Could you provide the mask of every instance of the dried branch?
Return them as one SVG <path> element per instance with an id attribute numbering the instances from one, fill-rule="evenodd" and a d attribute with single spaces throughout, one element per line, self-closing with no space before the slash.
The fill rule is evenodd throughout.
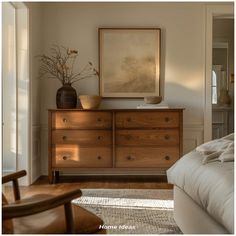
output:
<path id="1" fill-rule="evenodd" d="M 91 62 L 88 62 L 83 68 L 80 72 L 74 73 L 74 68 L 76 60 L 78 56 L 78 51 L 61 46 L 56 45 L 52 45 L 54 46 L 50 49 L 52 55 L 48 56 L 44 54 L 38 56 L 40 59 L 41 64 L 40 69 L 40 75 L 43 77 L 47 75 L 49 79 L 50 78 L 56 78 L 63 84 L 67 83 L 71 84 L 83 79 L 98 75 L 98 73 L 96 69 L 94 69 Z"/>
<path id="2" fill-rule="evenodd" d="M 95 75 L 90 75 L 82 77 L 81 77 L 77 79 L 70 83 L 72 84 L 80 80 L 83 80 L 84 79 L 93 77 Z"/>

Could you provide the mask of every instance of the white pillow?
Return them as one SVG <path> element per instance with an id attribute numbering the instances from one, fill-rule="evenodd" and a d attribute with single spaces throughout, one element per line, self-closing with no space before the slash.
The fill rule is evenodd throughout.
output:
<path id="1" fill-rule="evenodd" d="M 223 137 L 222 139 L 227 139 L 233 141 L 234 141 L 234 133 L 232 133 L 228 135 Z"/>
<path id="2" fill-rule="evenodd" d="M 234 161 L 234 141 L 233 143 L 229 145 L 227 149 L 219 156 L 219 160 L 222 162 L 225 162 Z"/>
<path id="3" fill-rule="evenodd" d="M 197 151 L 204 155 L 209 155 L 215 152 L 222 151 L 224 151 L 232 142 L 231 140 L 225 139 L 216 139 L 218 140 L 213 140 L 209 142 L 203 144 L 197 147 L 196 150 Z"/>

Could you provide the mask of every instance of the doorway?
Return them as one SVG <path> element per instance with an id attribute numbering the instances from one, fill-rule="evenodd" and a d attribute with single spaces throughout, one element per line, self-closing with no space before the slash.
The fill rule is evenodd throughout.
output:
<path id="1" fill-rule="evenodd" d="M 206 12 L 206 48 L 205 63 L 206 67 L 205 74 L 205 88 L 204 123 L 204 142 L 211 141 L 217 133 L 219 137 L 223 135 L 216 128 L 214 131 L 216 134 L 213 134 L 213 129 L 212 127 L 213 123 L 212 120 L 213 114 L 212 116 L 213 107 L 212 103 L 215 103 L 218 95 L 213 96 L 213 92 L 217 90 L 215 80 L 212 76 L 217 76 L 213 72 L 213 27 L 214 19 L 234 19 L 234 3 L 226 3 L 224 4 L 211 4 L 207 5 Z M 227 76 L 227 80 L 229 79 Z"/>
<path id="2" fill-rule="evenodd" d="M 212 131 L 212 139 L 220 138 L 234 132 L 234 18 L 229 18 L 213 17 L 213 32 L 212 65 Z"/>

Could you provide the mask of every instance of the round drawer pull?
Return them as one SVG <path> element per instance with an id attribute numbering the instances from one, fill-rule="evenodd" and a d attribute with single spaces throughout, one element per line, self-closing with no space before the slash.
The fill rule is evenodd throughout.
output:
<path id="1" fill-rule="evenodd" d="M 100 122 L 103 120 L 101 118 L 97 118 L 97 121 Z"/>
<path id="2" fill-rule="evenodd" d="M 127 156 L 127 158 L 126 156 L 127 160 L 134 160 L 135 158 L 131 156 Z"/>
<path id="3" fill-rule="evenodd" d="M 168 140 L 170 139 L 170 136 L 169 135 L 165 135 L 165 139 Z"/>
<path id="4" fill-rule="evenodd" d="M 170 160 L 170 158 L 167 154 L 167 156 L 165 156 L 165 160 Z"/>
<path id="5" fill-rule="evenodd" d="M 62 139 L 65 141 L 67 138 L 67 136 L 63 136 Z"/>
<path id="6" fill-rule="evenodd" d="M 169 117 L 165 117 L 165 122 L 169 122 L 170 120 L 170 118 Z"/>
<path id="7" fill-rule="evenodd" d="M 131 118 L 129 117 L 125 120 L 127 120 L 127 122 L 131 122 Z"/>
<path id="8" fill-rule="evenodd" d="M 61 157 L 64 159 L 62 160 L 67 160 L 69 158 L 66 156 Z"/>
<path id="9" fill-rule="evenodd" d="M 100 140 L 102 139 L 102 136 L 98 136 L 97 139 Z"/>
<path id="10" fill-rule="evenodd" d="M 98 156 L 97 159 L 100 160 L 103 158 L 100 156 Z"/>
<path id="11" fill-rule="evenodd" d="M 65 118 L 63 118 L 63 122 L 66 123 L 67 121 L 67 119 Z"/>

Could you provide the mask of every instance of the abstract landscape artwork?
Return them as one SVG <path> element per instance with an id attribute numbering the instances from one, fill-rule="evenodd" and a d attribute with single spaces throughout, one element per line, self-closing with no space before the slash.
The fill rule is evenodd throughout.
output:
<path id="1" fill-rule="evenodd" d="M 99 48 L 100 56 L 99 54 L 100 74 L 100 95 L 104 97 L 119 98 L 125 97 L 130 98 L 135 98 L 148 96 L 159 95 L 160 65 L 160 29 L 156 28 L 134 28 L 130 29 L 126 28 L 99 28 Z"/>

